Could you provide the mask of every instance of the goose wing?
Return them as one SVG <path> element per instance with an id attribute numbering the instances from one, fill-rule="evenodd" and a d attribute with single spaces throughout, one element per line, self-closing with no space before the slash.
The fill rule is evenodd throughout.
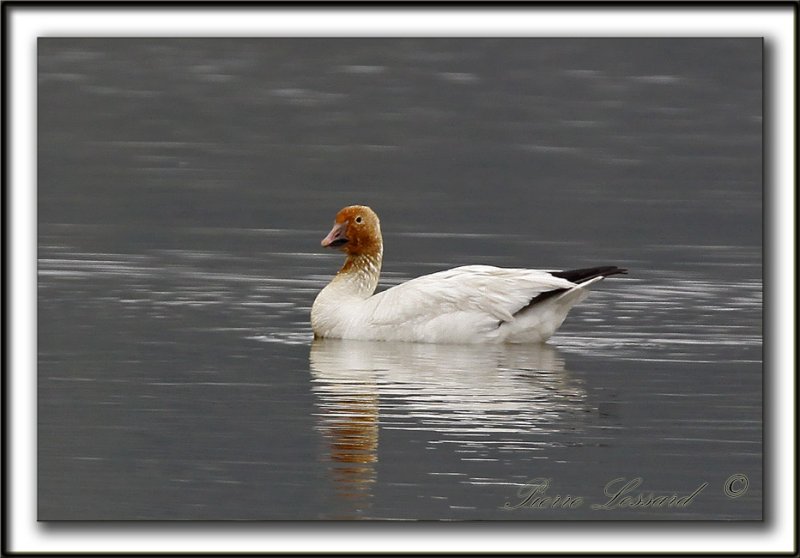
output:
<path id="1" fill-rule="evenodd" d="M 373 325 L 402 325 L 436 320 L 440 321 L 443 316 L 451 315 L 456 319 L 467 314 L 485 318 L 489 321 L 513 321 L 516 313 L 530 304 L 533 299 L 545 293 L 573 288 L 575 283 L 546 271 L 522 269 L 510 269 L 479 265 L 459 267 L 423 276 L 393 287 L 369 298 L 366 310 L 369 322 Z"/>

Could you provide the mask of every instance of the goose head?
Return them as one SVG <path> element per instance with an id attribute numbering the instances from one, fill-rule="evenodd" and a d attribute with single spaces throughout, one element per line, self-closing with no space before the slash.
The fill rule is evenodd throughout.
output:
<path id="1" fill-rule="evenodd" d="M 379 256 L 382 252 L 382 239 L 379 218 L 371 208 L 361 205 L 353 205 L 341 209 L 336 215 L 333 227 L 326 237 L 321 242 L 321 246 L 342 250 L 348 257 L 369 256 Z"/>

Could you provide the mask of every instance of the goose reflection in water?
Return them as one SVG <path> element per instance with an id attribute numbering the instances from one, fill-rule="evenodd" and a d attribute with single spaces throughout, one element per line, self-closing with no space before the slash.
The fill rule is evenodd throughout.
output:
<path id="1" fill-rule="evenodd" d="M 465 456 L 522 457 L 553 444 L 546 435 L 567 428 L 574 428 L 589 409 L 586 392 L 581 382 L 566 372 L 563 357 L 550 345 L 514 345 L 470 346 L 318 339 L 312 343 L 310 354 L 312 389 L 317 397 L 318 427 L 329 445 L 329 458 L 337 494 L 359 514 L 368 509 L 376 479 L 380 428 L 414 430 L 427 444 L 452 443 L 465 451 Z"/>

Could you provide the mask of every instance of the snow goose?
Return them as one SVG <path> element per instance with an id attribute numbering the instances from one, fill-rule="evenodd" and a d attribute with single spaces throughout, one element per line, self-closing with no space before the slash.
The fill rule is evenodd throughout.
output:
<path id="1" fill-rule="evenodd" d="M 569 310 L 588 295 L 588 286 L 610 275 L 626 273 L 624 269 L 608 266 L 562 271 L 550 271 L 502 268 L 484 265 L 463 266 L 419 277 L 375 294 L 382 264 L 383 246 L 378 216 L 367 206 L 356 205 L 343 208 L 337 213 L 332 231 L 321 241 L 323 247 L 336 248 L 346 253 L 345 263 L 331 281 L 317 296 L 311 309 L 311 323 L 315 338 L 332 338 L 436 343 L 534 343 L 546 341 L 564 321 Z"/>

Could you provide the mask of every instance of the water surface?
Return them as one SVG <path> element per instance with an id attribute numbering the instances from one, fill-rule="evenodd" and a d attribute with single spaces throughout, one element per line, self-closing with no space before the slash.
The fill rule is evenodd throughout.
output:
<path id="1" fill-rule="evenodd" d="M 40 43 L 39 130 L 38 445 L 39 519 L 761 519 L 762 452 L 761 42 L 748 40 L 125 40 L 41 39 Z M 613 263 L 632 271 L 598 284 L 547 345 L 482 347 L 313 340 L 308 320 L 311 302 L 340 264 L 340 255 L 318 248 L 337 209 L 350 203 L 368 203 L 381 215 L 387 249 L 380 289 L 426 273 L 466 263 L 556 269 Z M 686 497 L 708 483 L 686 506 L 592 508 L 611 499 L 604 491 L 640 477 L 643 483 L 633 494 Z M 584 499 L 577 507 L 533 507 L 526 497 L 547 478 L 547 495 Z"/>

